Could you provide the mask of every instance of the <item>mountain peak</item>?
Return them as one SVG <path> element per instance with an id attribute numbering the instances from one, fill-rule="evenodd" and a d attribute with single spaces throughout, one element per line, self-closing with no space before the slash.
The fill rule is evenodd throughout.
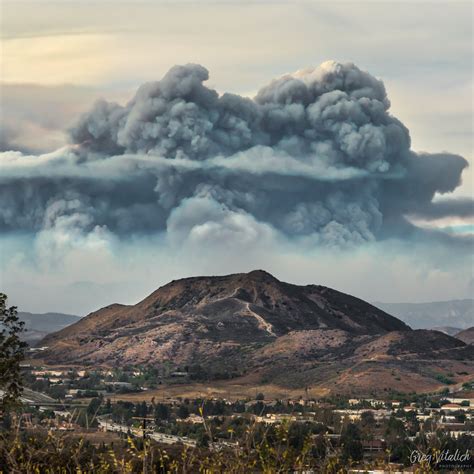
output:
<path id="1" fill-rule="evenodd" d="M 266 271 L 260 269 L 245 273 L 240 273 L 223 276 L 195 277 L 173 281 L 163 286 L 134 306 L 111 305 L 87 316 L 78 323 L 48 337 L 47 344 L 62 338 L 88 340 L 104 334 L 117 333 L 114 337 L 127 338 L 129 334 L 146 333 L 151 327 L 158 336 L 164 332 L 170 337 L 180 339 L 183 332 L 189 329 L 190 339 L 197 341 L 203 339 L 235 344 L 272 340 L 293 331 L 331 329 L 348 331 L 355 335 L 382 334 L 389 331 L 410 329 L 404 323 L 361 300 L 329 288 L 313 285 L 299 286 L 281 282 Z"/>
<path id="2" fill-rule="evenodd" d="M 246 273 L 247 276 L 262 279 L 266 279 L 270 278 L 278 281 L 275 277 L 268 272 L 264 270 L 260 269 L 256 269 Z"/>

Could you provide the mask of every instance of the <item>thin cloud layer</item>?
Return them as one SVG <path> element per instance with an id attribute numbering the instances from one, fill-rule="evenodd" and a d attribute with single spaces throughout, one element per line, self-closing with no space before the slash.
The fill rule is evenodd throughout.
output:
<path id="1" fill-rule="evenodd" d="M 209 71 L 199 65 L 174 66 L 161 81 L 144 84 L 126 106 L 101 100 L 70 129 L 71 145 L 46 155 L 26 155 L 19 152 L 0 153 L 0 228 L 3 233 L 21 232 L 36 235 L 38 248 L 51 259 L 70 245 L 102 246 L 103 242 L 163 233 L 171 244 L 189 241 L 202 245 L 238 242 L 240 248 L 266 240 L 304 243 L 310 247 L 342 247 L 391 238 L 439 238 L 466 245 L 466 238 L 440 235 L 417 228 L 407 218 L 468 217 L 473 215 L 472 200 L 448 199 L 434 201 L 435 195 L 451 193 L 458 187 L 467 162 L 463 157 L 451 154 L 417 154 L 410 149 L 410 137 L 407 128 L 388 112 L 390 105 L 383 83 L 350 63 L 327 62 L 316 68 L 304 70 L 275 79 L 260 90 L 253 100 L 233 94 L 219 94 L 205 85 Z"/>
<path id="2" fill-rule="evenodd" d="M 68 139 L 64 129 L 77 120 L 78 116 L 88 110 L 96 99 L 103 91 L 96 88 L 65 85 L 51 87 L 32 84 L 21 84 L 1 83 L 1 89 L 2 97 L 1 102 L 0 125 L 0 152 L 13 150 L 20 151 L 26 154 L 39 154 L 54 150 L 66 144 Z"/>

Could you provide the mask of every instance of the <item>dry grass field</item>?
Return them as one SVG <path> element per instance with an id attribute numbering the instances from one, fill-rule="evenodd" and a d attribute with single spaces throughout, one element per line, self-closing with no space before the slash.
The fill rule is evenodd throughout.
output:
<path id="1" fill-rule="evenodd" d="M 321 389 L 317 388 L 311 389 L 306 393 L 304 389 L 291 389 L 271 384 L 258 385 L 258 386 L 232 381 L 214 381 L 208 384 L 200 383 L 165 385 L 157 389 L 149 390 L 144 392 L 127 394 L 114 394 L 114 400 L 141 401 L 150 401 L 153 397 L 157 402 L 161 399 L 181 397 L 186 398 L 224 398 L 230 400 L 236 400 L 248 398 L 254 399 L 259 392 L 263 393 L 266 399 L 285 399 L 289 398 L 296 399 L 300 397 L 319 397 L 327 395 L 330 392 L 326 389 Z"/>

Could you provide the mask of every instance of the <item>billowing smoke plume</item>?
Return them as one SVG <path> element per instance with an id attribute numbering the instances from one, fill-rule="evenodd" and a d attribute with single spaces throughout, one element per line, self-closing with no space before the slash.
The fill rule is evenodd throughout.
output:
<path id="1" fill-rule="evenodd" d="M 462 171 L 467 165 L 465 158 L 450 154 L 418 154 L 410 150 L 410 137 L 407 128 L 388 112 L 390 104 L 383 83 L 354 65 L 328 62 L 315 69 L 304 70 L 275 80 L 260 90 L 254 99 L 226 93 L 222 95 L 204 85 L 209 73 L 203 66 L 191 64 L 173 67 L 162 80 L 143 85 L 126 106 L 100 101 L 70 130 L 72 145 L 48 155 L 28 156 L 15 152 L 0 153 L 0 228 L 2 232 L 21 231 L 60 236 L 59 243 L 64 243 L 64 235 L 75 235 L 91 245 L 108 235 L 121 238 L 139 234 L 165 233 L 173 241 L 191 239 L 203 242 L 233 238 L 251 243 L 270 235 L 303 240 L 314 246 L 355 244 L 394 236 L 403 237 L 418 230 L 406 219 L 410 216 L 429 218 L 473 215 L 472 200 L 446 200 L 433 202 L 434 195 L 452 192 L 460 183 Z"/>

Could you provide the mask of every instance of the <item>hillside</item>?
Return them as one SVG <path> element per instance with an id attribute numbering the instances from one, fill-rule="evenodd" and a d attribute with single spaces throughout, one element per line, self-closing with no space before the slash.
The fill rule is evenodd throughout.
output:
<path id="1" fill-rule="evenodd" d="M 459 332 L 454 336 L 458 339 L 459 339 L 467 344 L 474 344 L 474 326 Z"/>
<path id="2" fill-rule="evenodd" d="M 377 302 L 373 304 L 379 308 L 397 317 L 415 329 L 437 329 L 441 327 L 454 327 L 462 329 L 469 328 L 474 320 L 474 299 L 464 299 L 462 300 L 456 300 L 421 303 L 387 303 Z"/>
<path id="3" fill-rule="evenodd" d="M 267 381 L 290 386 L 319 384 L 331 387 L 349 370 L 375 364 L 390 374 L 395 373 L 393 366 L 432 382 L 433 387 L 439 386 L 436 375 L 446 361 L 454 361 L 450 370 L 470 357 L 463 342 L 435 331 L 414 331 L 401 321 L 359 299 L 326 287 L 315 285 L 299 286 L 282 282 L 262 270 L 248 273 L 216 277 L 197 277 L 174 281 L 160 288 L 135 306 L 111 305 L 93 313 L 61 331 L 47 336 L 41 343 L 49 347 L 44 354 L 47 361 L 54 363 L 99 364 L 111 366 L 122 365 L 171 365 L 176 368 L 190 367 L 207 378 L 227 377 L 241 377 L 245 383 L 257 384 Z M 380 376 L 362 383 L 359 390 L 380 386 Z M 426 368 L 426 364 L 439 367 Z"/>

